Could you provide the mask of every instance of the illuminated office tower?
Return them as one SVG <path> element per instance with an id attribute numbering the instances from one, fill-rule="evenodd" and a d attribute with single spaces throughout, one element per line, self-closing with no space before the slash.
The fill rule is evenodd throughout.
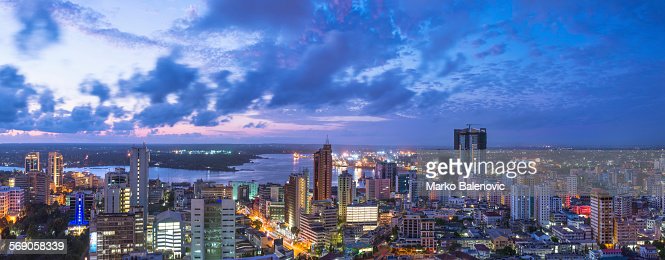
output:
<path id="1" fill-rule="evenodd" d="M 90 191 L 79 191 L 71 194 L 69 198 L 69 203 L 71 218 L 70 225 L 87 225 L 91 219 L 91 214 L 94 204 L 94 194 Z"/>
<path id="2" fill-rule="evenodd" d="M 663 172 L 665 172 L 665 157 L 661 157 L 661 158 L 655 160 L 654 163 L 654 169 Z"/>
<path id="3" fill-rule="evenodd" d="M 235 258 L 235 202 L 230 199 L 207 200 L 201 199 L 191 199 L 191 245 L 192 259 L 222 259 Z"/>
<path id="4" fill-rule="evenodd" d="M 615 218 L 613 222 L 613 238 L 612 242 L 616 248 L 622 248 L 626 246 L 633 246 L 637 244 L 638 238 L 638 232 L 643 228 L 645 223 L 640 224 L 638 220 L 633 218 Z"/>
<path id="5" fill-rule="evenodd" d="M 154 251 L 168 253 L 172 254 L 172 258 L 179 259 L 183 257 L 184 249 L 185 231 L 181 213 L 170 211 L 166 211 L 156 215 L 153 227 L 153 239 L 152 239 Z"/>
<path id="6" fill-rule="evenodd" d="M 40 171 L 38 172 L 28 172 L 28 175 L 30 183 L 30 196 L 33 203 L 45 204 L 49 204 L 49 197 L 50 191 L 49 193 L 50 180 L 49 176 L 45 173 Z"/>
<path id="7" fill-rule="evenodd" d="M 338 196 L 339 208 L 338 212 L 340 221 L 345 221 L 346 215 L 346 209 L 349 204 L 351 204 L 355 196 L 355 182 L 352 175 L 345 170 L 342 174 L 338 176 Z"/>
<path id="8" fill-rule="evenodd" d="M 70 194 L 69 198 L 70 214 L 70 220 L 68 224 L 68 229 L 69 233 L 78 236 L 82 234 L 87 229 L 89 224 L 91 220 L 91 214 L 94 204 L 94 197 L 92 191 L 81 191 Z"/>
<path id="9" fill-rule="evenodd" d="M 396 186 L 398 170 L 397 165 L 395 162 L 379 162 L 376 164 L 375 171 L 375 178 L 388 179 L 390 180 L 390 192 L 395 192 L 396 190 Z"/>
<path id="10" fill-rule="evenodd" d="M 416 171 L 408 171 L 410 172 L 401 173 L 397 174 L 396 179 L 396 193 L 404 195 L 405 201 L 410 202 L 415 202 L 417 199 L 418 188 L 417 175 Z"/>
<path id="11" fill-rule="evenodd" d="M 148 198 L 149 192 L 148 188 L 149 180 L 149 169 L 150 153 L 145 143 L 140 147 L 132 147 L 130 151 L 130 171 L 129 175 L 130 197 L 130 207 L 141 207 L 144 215 L 144 220 L 147 220 L 148 210 Z M 147 231 L 147 222 L 144 221 L 144 231 Z"/>
<path id="12" fill-rule="evenodd" d="M 566 184 L 565 205 L 568 209 L 570 206 L 570 201 L 572 197 L 576 197 L 578 194 L 578 180 L 576 175 L 566 176 Z"/>
<path id="13" fill-rule="evenodd" d="M 594 240 L 600 245 L 604 245 L 608 248 L 613 248 L 614 223 L 613 208 L 613 198 L 610 194 L 603 190 L 597 189 L 593 189 L 591 196 L 591 227 Z"/>
<path id="14" fill-rule="evenodd" d="M 130 206 L 129 174 L 122 168 L 118 168 L 113 172 L 108 172 L 105 176 L 105 183 L 103 192 L 104 198 L 104 213 L 124 213 L 129 212 Z"/>
<path id="15" fill-rule="evenodd" d="M 300 215 L 303 213 L 308 213 L 309 206 L 308 193 L 309 188 L 308 184 L 309 178 L 309 174 L 307 170 L 300 173 L 294 173 L 289 176 L 289 180 L 285 185 L 285 219 L 288 226 L 292 228 L 299 226 Z"/>
<path id="16" fill-rule="evenodd" d="M 196 198 L 213 199 L 233 199 L 233 187 L 221 184 L 214 184 L 210 183 L 208 184 L 203 184 L 200 188 L 200 194 Z"/>
<path id="17" fill-rule="evenodd" d="M 63 173 L 64 169 L 63 162 L 63 157 L 61 153 L 57 152 L 49 152 L 48 154 L 47 171 L 48 175 L 49 175 L 54 186 L 56 188 L 61 186 L 63 181 Z"/>
<path id="18" fill-rule="evenodd" d="M 531 219 L 532 214 L 533 200 L 530 187 L 526 185 L 515 184 L 511 187 L 510 200 L 510 208 L 511 220 L 527 220 Z"/>
<path id="19" fill-rule="evenodd" d="M 275 202 L 284 201 L 284 186 L 282 185 L 269 183 L 267 187 L 264 189 L 264 193 L 263 197 L 271 201 Z"/>
<path id="20" fill-rule="evenodd" d="M 364 231 L 374 230 L 378 225 L 378 205 L 374 204 L 355 204 L 347 206 L 347 210 L 346 223 L 347 227 L 351 227 L 355 226 L 360 227 Z"/>
<path id="21" fill-rule="evenodd" d="M 312 201 L 312 207 L 311 214 L 301 214 L 299 224 L 299 237 L 304 240 L 316 246 L 328 246 L 338 223 L 338 209 L 334 206 L 332 201 L 328 200 L 324 200 L 322 201 Z"/>
<path id="22" fill-rule="evenodd" d="M 242 186 L 246 186 L 248 193 L 248 198 L 249 200 L 253 200 L 257 195 L 258 197 L 258 189 L 259 185 L 257 181 L 251 180 L 253 181 L 230 181 L 228 185 L 232 186 L 233 192 L 233 200 L 239 200 L 239 187 Z"/>
<path id="23" fill-rule="evenodd" d="M 205 199 L 191 199 L 190 203 L 191 209 L 190 211 L 191 215 L 191 251 L 192 259 L 200 260 L 204 259 L 205 251 L 205 210 Z"/>
<path id="24" fill-rule="evenodd" d="M 632 216 L 632 196 L 631 196 L 627 194 L 623 194 L 614 197 L 613 205 L 614 209 L 614 214 L 615 218 L 619 219 L 620 218 L 628 218 Z"/>
<path id="25" fill-rule="evenodd" d="M 462 161 L 469 162 L 473 161 L 475 159 L 478 161 L 485 161 L 485 152 L 487 148 L 487 135 L 486 128 L 475 129 L 471 127 L 471 124 L 468 124 L 468 127 L 463 129 L 454 129 L 454 148 L 457 152 L 457 155 Z"/>
<path id="26" fill-rule="evenodd" d="M 366 196 L 367 200 L 381 200 L 390 199 L 390 179 L 377 179 L 365 179 L 366 186 L 365 184 L 366 190 Z"/>
<path id="27" fill-rule="evenodd" d="M 549 219 L 550 221 L 551 203 L 552 194 L 550 186 L 545 184 L 541 184 L 534 187 L 534 213 L 536 221 L 540 226 L 544 227 L 548 227 L 550 223 Z"/>
<path id="28" fill-rule="evenodd" d="M 120 259 L 125 255 L 136 250 L 137 240 L 143 239 L 136 234 L 136 224 L 140 222 L 138 214 L 130 213 L 101 213 L 96 216 L 90 227 L 90 231 L 89 254 L 91 259 Z"/>
<path id="29" fill-rule="evenodd" d="M 32 172 L 38 172 L 42 171 L 42 167 L 39 163 L 39 152 L 29 152 L 25 157 L 25 173 Z"/>
<path id="30" fill-rule="evenodd" d="M 550 204 L 550 208 L 551 212 L 560 212 L 563 208 L 562 209 L 563 202 L 562 198 L 558 196 L 552 196 L 551 199 Z"/>
<path id="31" fill-rule="evenodd" d="M 650 192 L 652 196 L 656 195 L 656 201 L 658 205 L 659 208 L 661 208 L 661 212 L 665 213 L 665 207 L 662 206 L 665 205 L 665 181 L 662 181 L 660 177 L 656 178 L 658 179 L 653 180 L 653 184 L 649 185 L 647 185 Z"/>
<path id="32" fill-rule="evenodd" d="M 4 218 L 7 216 L 19 217 L 22 212 L 25 204 L 25 194 L 24 190 L 18 187 L 14 187 L 0 186 L 0 218 Z"/>
<path id="33" fill-rule="evenodd" d="M 332 149 L 328 139 L 326 139 L 326 144 L 320 149 L 314 153 L 314 196 L 313 200 L 327 200 L 332 198 L 332 168 L 333 164 L 332 157 Z"/>

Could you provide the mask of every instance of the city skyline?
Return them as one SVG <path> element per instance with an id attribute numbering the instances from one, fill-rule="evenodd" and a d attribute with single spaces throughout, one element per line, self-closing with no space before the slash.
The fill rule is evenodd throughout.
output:
<path id="1" fill-rule="evenodd" d="M 637 2 L 477 3 L 399 2 L 329 2 L 289 1 L 281 5 L 251 1 L 172 2 L 0 1 L 0 43 L 8 48 L 0 49 L 0 88 L 6 101 L 0 104 L 0 143 L 113 143 L 319 143 L 326 134 L 340 144 L 452 146 L 449 130 L 471 123 L 491 130 L 492 139 L 487 146 L 655 146 L 665 144 L 663 114 L 665 73 L 662 3 L 655 1 Z"/>

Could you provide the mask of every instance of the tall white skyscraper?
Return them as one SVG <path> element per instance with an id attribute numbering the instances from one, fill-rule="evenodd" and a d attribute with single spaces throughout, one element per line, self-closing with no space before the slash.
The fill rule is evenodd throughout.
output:
<path id="1" fill-rule="evenodd" d="M 299 173 L 294 173 L 289 176 L 289 180 L 285 185 L 285 221 L 290 228 L 297 227 L 299 226 L 300 215 L 303 213 L 307 214 L 309 206 L 308 192 L 309 190 L 309 174 L 306 169 Z"/>
<path id="2" fill-rule="evenodd" d="M 338 194 L 339 208 L 338 212 L 339 218 L 343 222 L 346 218 L 346 212 L 347 206 L 351 204 L 355 196 L 355 182 L 352 175 L 347 172 L 349 171 L 343 171 L 343 173 L 338 176 Z"/>
<path id="3" fill-rule="evenodd" d="M 221 234 L 222 258 L 235 258 L 235 217 L 236 210 L 235 205 L 235 201 L 228 199 L 224 199 L 220 201 L 221 215 Z"/>
<path id="4" fill-rule="evenodd" d="M 64 169 L 63 162 L 63 157 L 61 153 L 57 152 L 49 152 L 48 155 L 47 172 L 51 179 L 51 181 L 54 185 L 55 188 L 60 187 L 63 181 L 63 173 Z"/>
<path id="5" fill-rule="evenodd" d="M 550 205 L 551 207 L 551 200 L 552 194 L 550 186 L 546 184 L 542 184 L 534 186 L 534 216 L 539 225 L 543 227 L 548 227 L 550 223 L 549 219 L 551 210 Z"/>
<path id="6" fill-rule="evenodd" d="M 104 213 L 124 213 L 129 212 L 130 207 L 129 202 L 130 193 L 129 184 L 129 177 L 128 173 L 124 171 L 124 168 L 119 168 L 112 172 L 108 172 L 105 176 L 105 183 L 103 192 L 104 198 Z"/>
<path id="7" fill-rule="evenodd" d="M 192 259 L 224 259 L 235 258 L 235 202 L 231 199 L 223 199 L 211 201 L 207 201 L 203 199 L 191 199 L 191 230 L 192 234 L 191 241 L 191 245 Z"/>
<path id="8" fill-rule="evenodd" d="M 565 179 L 566 181 L 564 201 L 566 207 L 570 207 L 570 202 L 571 198 L 577 196 L 578 194 L 578 180 L 576 175 L 570 175 L 572 176 L 567 176 Z"/>
<path id="9" fill-rule="evenodd" d="M 578 183 L 577 176 L 567 176 L 566 179 L 566 195 L 572 196 L 576 196 L 578 193 Z"/>
<path id="10" fill-rule="evenodd" d="M 192 259 L 198 259 L 196 260 L 204 259 L 205 247 L 205 222 L 204 224 L 205 213 L 204 209 L 205 207 L 205 203 L 204 199 L 191 199 L 190 205 L 191 207 L 191 251 Z"/>
<path id="11" fill-rule="evenodd" d="M 511 220 L 526 220 L 531 219 L 532 214 L 532 200 L 531 189 L 526 185 L 522 185 L 516 184 L 511 187 L 510 199 L 511 201 L 510 205 L 511 209 Z"/>
<path id="12" fill-rule="evenodd" d="M 633 197 L 628 194 L 624 194 L 616 196 L 613 199 L 614 216 L 619 219 L 624 218 L 628 218 L 632 216 L 632 198 Z"/>
<path id="13" fill-rule="evenodd" d="M 149 169 L 150 153 L 145 143 L 139 147 L 132 147 L 130 151 L 130 172 L 129 176 L 130 194 L 130 207 L 141 207 L 144 215 L 143 219 L 147 219 L 148 211 L 148 199 Z M 144 231 L 147 231 L 147 224 L 144 220 Z"/>
<path id="14" fill-rule="evenodd" d="M 31 152 L 26 155 L 25 160 L 25 166 L 24 173 L 33 172 L 41 172 L 40 156 L 39 152 Z"/>
<path id="15" fill-rule="evenodd" d="M 155 217 L 155 221 L 153 225 L 153 247 L 156 252 L 171 252 L 174 258 L 178 259 L 182 258 L 184 251 L 184 239 L 185 231 L 181 213 L 172 211 L 166 211 L 159 214 Z"/>

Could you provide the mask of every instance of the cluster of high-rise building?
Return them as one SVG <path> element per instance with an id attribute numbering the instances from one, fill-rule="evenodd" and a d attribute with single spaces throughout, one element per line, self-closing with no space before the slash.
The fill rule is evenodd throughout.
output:
<path id="1" fill-rule="evenodd" d="M 291 173 L 285 183 L 230 180 L 227 184 L 203 180 L 170 183 L 149 177 L 150 152 L 146 144 L 129 149 L 129 169 L 118 168 L 108 172 L 101 178 L 85 173 L 64 173 L 63 156 L 56 152 L 49 153 L 45 169 L 41 168 L 39 152 L 26 155 L 24 173 L 12 176 L 6 186 L 0 186 L 0 215 L 15 219 L 23 216 L 26 203 L 65 205 L 70 217 L 68 234 L 78 235 L 89 234 L 89 249 L 87 255 L 90 259 L 293 259 L 299 255 L 341 257 L 385 258 L 389 256 L 416 257 L 428 259 L 487 259 L 529 256 L 533 259 L 600 259 L 606 257 L 624 257 L 625 251 L 645 259 L 657 259 L 660 249 L 652 244 L 663 239 L 665 192 L 661 157 L 649 162 L 625 161 L 619 164 L 613 160 L 588 166 L 594 157 L 590 155 L 580 162 L 558 161 L 540 154 L 535 158 L 546 173 L 511 179 L 469 177 L 466 181 L 489 182 L 505 182 L 507 189 L 503 191 L 470 191 L 462 194 L 444 191 L 427 190 L 422 172 L 412 160 L 376 152 L 356 166 L 371 171 L 371 175 L 354 171 L 335 152 L 327 139 L 322 147 L 311 154 L 313 165 Z M 454 130 L 454 146 L 452 156 L 466 161 L 483 160 L 496 156 L 487 150 L 487 130 L 468 127 Z M 524 161 L 530 153 L 517 152 L 508 157 Z M 547 173 L 564 170 L 564 174 Z"/>

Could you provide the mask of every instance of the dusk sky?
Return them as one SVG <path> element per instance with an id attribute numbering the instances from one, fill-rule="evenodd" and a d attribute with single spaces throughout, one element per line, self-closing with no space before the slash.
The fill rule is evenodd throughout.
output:
<path id="1" fill-rule="evenodd" d="M 452 146 L 453 129 L 472 123 L 488 129 L 488 146 L 558 145 L 595 146 L 665 145 L 665 1 L 420 1 L 303 1 L 299 0 L 185 1 L 165 0 L 143 1 L 0 1 L 0 143 L 55 142 L 244 143 L 323 143 L 327 134 L 333 144 L 367 144 Z"/>

